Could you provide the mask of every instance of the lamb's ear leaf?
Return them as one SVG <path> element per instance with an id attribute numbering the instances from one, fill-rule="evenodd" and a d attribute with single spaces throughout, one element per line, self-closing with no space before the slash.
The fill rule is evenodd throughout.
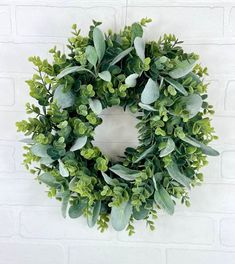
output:
<path id="1" fill-rule="evenodd" d="M 102 111 L 102 105 L 99 99 L 89 99 L 89 104 L 91 109 L 95 114 L 99 115 Z"/>
<path id="2" fill-rule="evenodd" d="M 71 66 L 73 67 L 68 67 L 66 68 L 57 75 L 57 79 L 60 79 L 72 73 L 77 72 L 88 72 L 95 77 L 94 73 L 88 69 L 84 68 L 86 67 L 80 66 Z"/>
<path id="3" fill-rule="evenodd" d="M 59 169 L 61 176 L 66 177 L 70 176 L 69 175 L 69 172 L 65 167 L 63 162 L 61 162 L 63 161 L 59 159 L 58 162 L 59 160 Z"/>
<path id="4" fill-rule="evenodd" d="M 151 106 L 147 104 L 139 103 L 138 105 L 143 109 L 149 111 L 158 111 L 156 109 Z"/>
<path id="5" fill-rule="evenodd" d="M 66 218 L 68 205 L 70 197 L 70 191 L 68 190 L 66 191 L 64 191 L 62 195 L 62 199 L 61 208 L 62 215 L 65 219 Z"/>
<path id="6" fill-rule="evenodd" d="M 141 101 L 143 104 L 147 104 L 147 105 L 152 103 L 156 101 L 159 97 L 159 87 L 156 81 L 155 81 L 150 78 L 149 78 L 141 94 Z"/>
<path id="7" fill-rule="evenodd" d="M 89 47 L 88 45 L 85 52 L 88 62 L 91 63 L 95 68 L 98 58 L 95 48 L 93 46 L 89 45 Z"/>
<path id="8" fill-rule="evenodd" d="M 172 200 L 170 195 L 169 194 L 163 186 L 159 185 L 158 188 L 159 189 L 155 191 L 154 195 L 154 199 L 157 204 L 165 211 L 169 214 L 172 215 L 174 212 L 174 205 L 175 207 L 173 200 Z"/>
<path id="9" fill-rule="evenodd" d="M 179 82 L 172 79 L 168 77 L 166 77 L 164 78 L 166 82 L 173 86 L 175 89 L 181 93 L 186 96 L 188 95 L 188 93 L 185 89 L 182 84 L 179 83 Z"/>
<path id="10" fill-rule="evenodd" d="M 189 112 L 189 118 L 191 118 L 195 116 L 198 112 L 200 112 L 202 105 L 202 101 L 203 103 L 201 96 L 197 94 L 192 94 L 188 96 L 186 96 L 181 98 L 180 102 L 184 103 L 187 111 Z"/>
<path id="11" fill-rule="evenodd" d="M 181 173 L 176 163 L 173 162 L 166 167 L 166 168 L 168 172 L 171 177 L 172 178 L 181 184 L 189 189 L 190 189 L 190 186 L 191 180 L 183 174 Z"/>
<path id="12" fill-rule="evenodd" d="M 159 156 L 162 157 L 169 155 L 173 150 L 174 152 L 175 146 L 175 145 L 174 141 L 170 138 L 168 138 L 166 147 L 163 149 L 161 151 Z"/>
<path id="13" fill-rule="evenodd" d="M 115 181 L 114 183 L 114 179 L 113 179 L 106 174 L 105 172 L 101 172 L 102 175 L 106 183 L 112 186 L 116 186 Z"/>
<path id="14" fill-rule="evenodd" d="M 135 73 L 130 75 L 125 79 L 125 84 L 129 87 L 135 87 L 136 86 L 137 80 L 135 79 L 137 79 L 139 75 Z"/>
<path id="15" fill-rule="evenodd" d="M 189 60 L 185 60 L 180 62 L 176 65 L 176 68 L 169 72 L 169 76 L 174 79 L 182 78 L 183 77 L 190 73 L 192 71 L 196 64 L 197 63 L 196 60 L 190 59 Z"/>
<path id="16" fill-rule="evenodd" d="M 138 220 L 142 220 L 143 219 L 149 214 L 149 210 L 145 208 L 143 207 L 145 206 L 140 206 L 139 211 L 137 211 L 134 207 L 133 210 L 133 215 L 134 219 Z"/>
<path id="17" fill-rule="evenodd" d="M 54 101 L 56 102 L 58 106 L 62 108 L 62 109 L 70 107 L 74 104 L 74 96 L 72 92 L 70 91 L 65 92 L 63 91 L 64 87 L 64 85 L 59 85 L 56 89 L 53 96 Z"/>
<path id="18" fill-rule="evenodd" d="M 153 145 L 147 149 L 142 153 L 141 152 L 140 156 L 133 162 L 136 163 L 140 161 L 146 157 L 148 155 L 152 153 L 155 148 L 155 145 Z"/>
<path id="19" fill-rule="evenodd" d="M 95 225 L 99 216 L 101 207 L 101 202 L 100 200 L 96 202 L 95 201 L 94 207 L 93 205 L 92 211 L 90 215 L 88 215 L 87 220 L 88 226 L 91 228 Z"/>
<path id="20" fill-rule="evenodd" d="M 117 164 L 113 165 L 110 169 L 109 167 L 110 171 L 111 171 L 123 179 L 127 181 L 134 181 L 139 174 L 139 171 L 130 169 L 126 167 L 119 164 Z"/>
<path id="21" fill-rule="evenodd" d="M 106 48 L 104 36 L 101 30 L 97 27 L 95 27 L 93 31 L 93 38 L 94 46 L 100 63 L 105 53 L 105 50 Z"/>
<path id="22" fill-rule="evenodd" d="M 110 72 L 108 71 L 105 71 L 98 73 L 98 76 L 103 80 L 107 82 L 110 82 L 112 77 L 111 76 Z"/>
<path id="23" fill-rule="evenodd" d="M 48 153 L 47 152 L 47 151 L 50 146 L 51 145 L 46 145 L 38 143 L 36 143 L 36 144 L 32 146 L 30 150 L 31 150 L 31 151 L 35 156 L 43 158 L 45 157 L 49 157 Z"/>
<path id="24" fill-rule="evenodd" d="M 86 144 L 87 140 L 87 136 L 81 136 L 83 137 L 78 137 L 75 141 L 73 145 L 70 149 L 70 151 L 75 151 L 80 149 Z"/>
<path id="25" fill-rule="evenodd" d="M 132 207 L 131 203 L 128 201 L 124 201 L 118 206 L 112 206 L 111 213 L 111 223 L 113 227 L 116 231 L 122 231 L 128 224 L 129 223 L 133 208 Z"/>
<path id="26" fill-rule="evenodd" d="M 144 61 L 145 57 L 145 43 L 143 39 L 144 38 L 138 37 L 137 36 L 134 40 L 134 46 L 137 54 L 139 58 L 143 61 Z"/>
<path id="27" fill-rule="evenodd" d="M 133 49 L 133 47 L 131 47 L 127 49 L 118 54 L 111 62 L 109 66 L 109 67 L 114 65 L 130 53 Z"/>
<path id="28" fill-rule="evenodd" d="M 61 184 L 58 182 L 57 181 L 54 176 L 53 177 L 50 173 L 46 172 L 47 173 L 44 173 L 38 176 L 37 178 L 40 182 L 44 183 L 49 186 L 52 187 L 56 188 L 57 187 Z"/>
<path id="29" fill-rule="evenodd" d="M 81 200 L 75 204 L 70 206 L 68 213 L 71 219 L 72 218 L 76 218 L 80 217 L 83 213 L 84 210 L 87 205 L 87 201 L 84 199 L 85 200 Z"/>

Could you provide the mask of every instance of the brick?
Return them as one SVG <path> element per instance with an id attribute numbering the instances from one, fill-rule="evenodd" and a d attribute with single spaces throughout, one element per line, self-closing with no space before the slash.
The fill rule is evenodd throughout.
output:
<path id="1" fill-rule="evenodd" d="M 191 207 L 187 208 L 185 206 L 181 206 L 176 210 L 178 211 L 182 211 L 189 212 L 187 211 L 210 213 L 208 212 L 221 213 L 235 213 L 235 206 L 234 202 L 235 196 L 235 185 L 229 184 L 204 184 L 191 190 Z"/>
<path id="2" fill-rule="evenodd" d="M 172 217 L 168 215 L 160 215 L 158 219 L 155 222 L 156 228 L 155 232 L 149 231 L 145 228 L 146 224 L 145 222 L 140 224 L 139 222 L 137 223 L 136 234 L 131 237 L 125 232 L 121 232 L 119 235 L 119 239 L 122 241 L 129 241 L 134 242 L 139 241 L 143 242 L 166 243 L 174 243 L 178 244 L 182 243 L 191 244 L 212 244 L 214 239 L 214 224 L 213 219 L 206 217 L 175 215 Z"/>
<path id="3" fill-rule="evenodd" d="M 28 57 L 35 55 L 43 57 L 41 58 L 46 58 L 50 57 L 48 51 L 51 48 L 57 44 L 43 44 L 37 43 L 33 44 L 29 43 L 0 43 L 0 72 L 19 73 L 32 73 L 33 71 L 33 65 L 28 61 Z M 59 49 L 61 49 L 61 45 L 57 45 Z"/>
<path id="4" fill-rule="evenodd" d="M 222 168 L 221 173 L 222 173 L 222 177 L 231 179 L 235 179 L 235 168 L 234 164 L 235 156 L 235 150 L 233 151 L 226 151 L 221 154 L 221 163 Z"/>
<path id="5" fill-rule="evenodd" d="M 93 245 L 85 246 L 82 245 L 77 247 L 72 247 L 70 250 L 70 260 L 69 264 L 77 264 L 79 258 L 80 263 L 92 264 L 97 263 L 95 264 L 100 264 L 107 263 L 107 260 L 112 260 L 112 264 L 126 263 L 128 258 L 128 263 L 142 264 L 146 262 L 146 256 L 148 260 L 148 264 L 155 264 L 157 259 L 157 264 L 162 264 L 164 263 L 162 254 L 160 250 L 156 248 L 150 247 L 143 247 L 136 245 L 135 247 L 131 247 L 126 245 L 120 246 L 103 245 L 99 245 L 91 246 Z M 89 252 L 89 258 L 87 253 Z"/>
<path id="6" fill-rule="evenodd" d="M 233 36 L 235 36 L 235 8 L 233 7 L 230 11 L 229 24 L 232 35 Z"/>
<path id="7" fill-rule="evenodd" d="M 103 23 L 102 29 L 106 29 L 111 28 L 115 31 L 116 21 L 116 13 L 115 8 L 111 7 L 102 6 L 84 7 L 66 7 L 32 6 L 19 6 L 16 10 L 17 31 L 19 35 L 28 36 L 60 37 L 68 37 L 72 24 L 77 23 L 82 30 L 82 33 L 87 33 L 89 29 L 89 26 L 93 19 L 97 21 L 102 21 Z M 64 21 L 62 26 L 61 21 Z"/>
<path id="8" fill-rule="evenodd" d="M 14 147 L 7 145 L 2 145 L 1 143 L 0 148 L 0 172 L 10 172 L 14 171 L 15 167 L 13 155 L 14 155 Z"/>
<path id="9" fill-rule="evenodd" d="M 234 105 L 235 97 L 235 81 L 229 81 L 227 85 L 226 91 L 225 94 L 225 110 L 230 111 L 235 111 L 235 103 Z"/>
<path id="10" fill-rule="evenodd" d="M 0 35 L 4 35 L 2 36 L 9 35 L 11 32 L 11 24 L 10 11 L 10 7 L 8 6 L 0 6 Z"/>
<path id="11" fill-rule="evenodd" d="M 60 206 L 60 203 L 54 199 L 49 199 L 47 196 L 46 192 L 45 192 L 47 189 L 45 185 L 40 185 L 37 181 L 33 180 L 34 175 L 33 177 L 32 175 L 32 180 L 22 179 L 4 179 L 4 178 L 0 180 L 0 205 L 28 205 L 51 206 Z"/>
<path id="12" fill-rule="evenodd" d="M 221 83 L 221 81 L 217 79 L 211 79 L 213 80 L 208 80 L 209 84 L 208 89 L 208 100 L 209 104 L 213 105 L 214 109 L 216 113 L 220 111 L 221 112 L 225 111 L 224 110 L 224 103 L 222 99 L 223 98 L 224 98 L 225 87 L 223 83 Z"/>
<path id="13" fill-rule="evenodd" d="M 65 259 L 63 249 L 61 246 L 53 244 L 30 243 L 12 243 L 7 242 L 3 243 L 0 243 L 0 264 L 11 264 L 15 263 L 24 264 L 50 264 L 54 263 L 59 264 L 64 264 Z"/>
<path id="14" fill-rule="evenodd" d="M 235 138 L 235 132 L 234 134 L 235 128 L 235 117 L 229 116 L 225 116 L 214 116 L 212 120 L 212 124 L 215 128 L 216 133 L 219 137 L 220 142 L 224 141 L 225 142 L 234 142 Z"/>
<path id="15" fill-rule="evenodd" d="M 13 106 L 15 102 L 15 98 L 14 83 L 13 79 L 7 78 L 0 78 L 0 82 L 1 92 L 3 96 L 0 97 L 0 106 Z"/>
<path id="16" fill-rule="evenodd" d="M 30 209 L 31 210 L 26 209 L 22 211 L 20 218 L 21 228 L 21 234 L 23 237 L 30 238 L 56 239 L 67 238 L 67 239 L 86 240 L 110 240 L 114 236 L 114 232 L 108 231 L 102 234 L 98 231 L 96 227 L 92 228 L 89 228 L 84 217 L 77 219 L 70 219 L 68 216 L 65 220 L 61 215 L 61 211 L 57 208 L 47 208 L 45 209 L 40 209 L 36 210 Z"/>
<path id="17" fill-rule="evenodd" d="M 165 33 L 172 33 L 176 35 L 179 39 L 191 39 L 214 38 L 223 36 L 223 8 L 218 7 L 214 8 L 207 7 L 187 6 L 154 6 L 154 2 L 146 6 L 128 6 L 127 11 L 127 25 L 135 21 L 139 21 L 143 16 L 143 14 L 148 14 L 148 17 L 152 18 L 153 22 L 149 24 L 146 30 L 146 37 L 151 40 L 157 38 Z"/>
<path id="18" fill-rule="evenodd" d="M 230 246 L 235 246 L 235 218 L 225 218 L 221 220 L 220 225 L 220 236 L 221 242 L 223 245 Z"/>
<path id="19" fill-rule="evenodd" d="M 15 232 L 14 221 L 14 217 L 13 212 L 9 209 L 0 209 L 0 237 L 11 237 Z"/>
<path id="20" fill-rule="evenodd" d="M 221 251 L 194 250 L 186 250 L 174 249 L 170 249 L 168 250 L 167 251 L 167 264 L 186 264 L 190 263 L 191 264 L 210 264 L 208 263 L 219 264 L 223 263 L 230 264 L 234 264 L 234 262 L 235 252 L 225 252 Z"/>

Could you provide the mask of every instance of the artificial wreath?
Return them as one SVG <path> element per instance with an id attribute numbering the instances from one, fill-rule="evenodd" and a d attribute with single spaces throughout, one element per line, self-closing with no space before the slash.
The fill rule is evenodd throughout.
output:
<path id="1" fill-rule="evenodd" d="M 54 197 L 62 202 L 62 213 L 64 217 L 68 214 L 71 218 L 85 216 L 90 227 L 97 224 L 100 231 L 105 231 L 109 221 L 117 232 L 126 228 L 130 235 L 134 233 L 133 221 L 144 219 L 150 229 L 154 229 L 154 220 L 157 216 L 157 209 L 163 209 L 169 214 L 173 214 L 177 198 L 186 206 L 190 206 L 188 189 L 203 182 L 203 174 L 199 172 L 200 168 L 207 164 L 207 155 L 215 156 L 219 153 L 207 145 L 215 139 L 214 130 L 210 122 L 210 115 L 214 114 L 213 107 L 207 103 L 207 84 L 203 80 L 203 76 L 207 74 L 207 69 L 197 64 L 198 55 L 185 52 L 179 44 L 182 43 L 173 35 L 165 35 L 157 41 L 145 42 L 143 38 L 143 27 L 152 20 L 143 18 L 140 22 L 127 26 L 118 34 L 109 31 L 105 36 L 99 28 L 100 22 L 93 21 L 87 37 L 81 36 L 77 26 L 73 25 L 73 35 L 68 41 L 69 54 L 65 55 L 55 48 L 49 50 L 53 57 L 52 63 L 33 56 L 30 60 L 36 68 L 36 72 L 28 83 L 31 97 L 37 100 L 38 105 L 26 103 L 26 112 L 35 116 L 17 123 L 18 130 L 31 138 L 25 140 L 24 164 L 37 179 L 48 186 L 48 197 Z M 94 129 L 102 123 L 101 113 L 104 108 L 119 106 L 137 114 L 139 137 L 139 145 L 136 149 L 127 146 L 123 158 L 118 162 L 113 161 L 103 154 L 99 148 L 93 145 Z"/>

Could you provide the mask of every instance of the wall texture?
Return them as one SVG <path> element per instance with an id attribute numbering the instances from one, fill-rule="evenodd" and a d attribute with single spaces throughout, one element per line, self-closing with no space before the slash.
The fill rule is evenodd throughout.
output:
<path id="1" fill-rule="evenodd" d="M 0 264 L 101 264 L 105 263 L 152 264 L 235 264 L 235 84 L 235 1 L 195 0 L 170 1 L 158 0 L 117 0 L 83 0 L 0 0 L 0 145 Z M 154 38 L 165 32 L 174 33 L 180 38 L 185 40 L 185 48 L 200 53 L 202 65 L 208 65 L 210 75 L 208 79 L 211 83 L 209 93 L 211 102 L 215 105 L 216 115 L 213 121 L 220 139 L 215 145 L 221 153 L 220 157 L 211 159 L 209 167 L 205 169 L 205 185 L 192 191 L 192 207 L 188 209 L 178 206 L 175 216 L 160 215 L 155 232 L 146 232 L 144 224 L 139 223 L 136 235 L 130 238 L 124 232 L 116 233 L 111 230 L 102 235 L 98 231 L 87 228 L 84 220 L 62 220 L 58 203 L 47 198 L 44 187 L 35 182 L 32 176 L 27 173 L 21 165 L 22 146 L 18 141 L 20 137 L 15 130 L 15 122 L 24 117 L 24 103 L 29 99 L 26 86 L 24 82 L 32 73 L 32 67 L 27 60 L 28 55 L 37 55 L 47 57 L 47 50 L 56 44 L 62 49 L 66 49 L 65 44 L 71 24 L 76 22 L 83 28 L 82 32 L 86 33 L 92 18 L 103 21 L 103 29 L 112 28 L 117 30 L 124 25 L 146 16 L 151 17 L 153 22 L 147 29 L 146 37 Z M 106 127 L 97 131 L 97 140 L 106 152 L 116 154 L 127 145 L 136 143 L 134 120 L 130 115 L 126 114 L 124 119 L 126 123 L 120 122 L 123 113 L 117 110 L 105 114 Z"/>

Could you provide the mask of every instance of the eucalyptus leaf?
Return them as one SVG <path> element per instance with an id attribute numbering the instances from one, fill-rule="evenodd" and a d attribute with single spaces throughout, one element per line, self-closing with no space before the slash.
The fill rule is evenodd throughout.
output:
<path id="1" fill-rule="evenodd" d="M 113 179 L 106 174 L 105 172 L 101 172 L 102 175 L 104 179 L 107 184 L 112 186 L 116 186 L 116 185 Z"/>
<path id="2" fill-rule="evenodd" d="M 137 82 L 137 77 L 138 79 L 139 75 L 135 73 L 130 75 L 125 79 L 125 84 L 129 87 L 135 87 Z"/>
<path id="3" fill-rule="evenodd" d="M 134 207 L 133 210 L 133 215 L 134 219 L 139 220 L 141 220 L 148 216 L 149 212 L 149 210 L 144 208 L 144 206 L 140 206 L 139 211 L 137 211 Z"/>
<path id="4" fill-rule="evenodd" d="M 95 114 L 99 115 L 102 111 L 102 105 L 99 99 L 89 99 L 89 104 L 91 109 Z"/>
<path id="5" fill-rule="evenodd" d="M 169 83 L 171 85 L 178 91 L 184 95 L 187 96 L 188 94 L 188 93 L 183 86 L 183 85 L 176 81 L 168 77 L 165 77 L 165 81 Z"/>
<path id="6" fill-rule="evenodd" d="M 107 82 L 110 82 L 111 80 L 111 75 L 109 71 L 104 71 L 99 73 L 98 72 L 98 76 L 103 80 Z"/>
<path id="7" fill-rule="evenodd" d="M 61 175 L 61 176 L 66 177 L 70 176 L 69 175 L 69 171 L 65 168 L 63 161 L 62 163 L 62 160 L 59 159 L 58 162 L 59 160 L 59 171 Z"/>
<path id="8" fill-rule="evenodd" d="M 70 91 L 65 92 L 63 91 L 64 87 L 64 85 L 59 85 L 56 89 L 53 96 L 54 101 L 56 101 L 57 105 L 63 109 L 66 108 L 71 107 L 74 103 L 74 94 Z"/>
<path id="9" fill-rule="evenodd" d="M 159 87 L 157 83 L 150 78 L 149 78 L 141 94 L 141 101 L 143 104 L 147 104 L 147 105 L 152 103 L 156 101 L 159 97 Z"/>
<path id="10" fill-rule="evenodd" d="M 143 109 L 149 111 L 158 111 L 156 109 L 151 106 L 147 104 L 139 103 L 139 106 Z"/>
<path id="11" fill-rule="evenodd" d="M 81 149 L 84 145 L 85 147 L 85 145 L 87 141 L 87 136 L 83 136 L 78 138 L 77 138 L 74 143 L 72 147 L 71 146 L 70 151 L 75 151 Z"/>
<path id="12" fill-rule="evenodd" d="M 102 32 L 99 28 L 95 27 L 93 31 L 93 39 L 94 45 L 97 55 L 99 59 L 99 61 L 100 63 L 105 53 L 105 50 L 106 48 L 104 36 Z"/>
<path id="13" fill-rule="evenodd" d="M 68 205 L 70 197 L 70 193 L 69 191 L 65 191 L 62 195 L 62 199 L 61 208 L 62 215 L 65 219 L 66 218 Z"/>
<path id="14" fill-rule="evenodd" d="M 57 75 L 57 79 L 60 79 L 72 73 L 77 72 L 88 72 L 94 76 L 95 77 L 94 73 L 88 69 L 87 69 L 82 66 L 71 66 L 73 67 L 68 67 L 66 68 Z"/>
<path id="15" fill-rule="evenodd" d="M 87 220 L 88 226 L 91 228 L 95 225 L 99 216 L 100 211 L 101 207 L 101 201 L 99 201 L 101 200 L 97 201 L 92 209 L 91 215 L 88 215 Z"/>
<path id="16" fill-rule="evenodd" d="M 144 61 L 145 57 L 145 43 L 143 39 L 144 38 L 138 37 L 137 36 L 134 40 L 134 46 L 137 54 L 139 58 L 143 61 Z"/>
<path id="17" fill-rule="evenodd" d="M 124 201 L 118 206 L 112 206 L 111 213 L 111 223 L 113 227 L 116 231 L 122 231 L 128 224 L 129 223 L 132 212 L 132 206 L 130 202 L 128 201 L 129 202 Z"/>
<path id="18" fill-rule="evenodd" d="M 168 155 L 172 152 L 173 152 L 175 148 L 175 144 L 173 140 L 170 138 L 168 138 L 166 147 L 163 149 L 161 151 L 159 156 L 162 157 L 164 157 Z"/>
<path id="19" fill-rule="evenodd" d="M 175 79 L 181 78 L 185 76 L 191 72 L 195 66 L 197 62 L 195 60 L 189 59 L 190 60 L 185 60 L 180 62 L 177 64 L 175 69 L 169 72 L 169 76 Z"/>
<path id="20" fill-rule="evenodd" d="M 174 205 L 175 207 L 173 200 L 172 200 L 170 195 L 169 194 L 163 186 L 159 185 L 158 188 L 159 189 L 155 191 L 154 195 L 154 199 L 157 204 L 165 211 L 169 214 L 172 215 L 174 212 Z"/>
<path id="21" fill-rule="evenodd" d="M 201 142 L 200 142 L 194 138 L 190 137 L 186 137 L 186 141 L 184 137 L 182 140 L 192 145 L 200 148 L 204 154 L 208 155 L 209 156 L 218 156 L 219 154 L 219 152 L 211 147 L 206 145 Z"/>
<path id="22" fill-rule="evenodd" d="M 186 109 L 189 113 L 189 118 L 191 118 L 195 116 L 198 112 L 200 112 L 202 105 L 202 101 L 203 103 L 201 96 L 197 94 L 191 94 L 191 95 L 184 97 L 182 97 L 180 101 L 184 103 L 186 107 Z"/>
<path id="23" fill-rule="evenodd" d="M 33 145 L 30 150 L 31 150 L 31 151 L 35 156 L 43 158 L 45 157 L 49 157 L 48 153 L 47 152 L 47 151 L 50 147 L 50 145 L 45 145 L 37 143 L 38 144 Z"/>
<path id="24" fill-rule="evenodd" d="M 71 219 L 72 217 L 73 219 L 76 218 L 80 217 L 83 213 L 83 212 L 87 205 L 87 201 L 84 199 L 82 200 L 81 200 L 75 204 L 70 206 L 68 213 Z"/>
<path id="25" fill-rule="evenodd" d="M 155 145 L 152 145 L 152 146 L 145 150 L 134 162 L 135 163 L 137 163 L 143 159 L 147 156 L 152 153 L 155 148 Z"/>
<path id="26" fill-rule="evenodd" d="M 109 167 L 110 171 L 111 171 L 123 179 L 128 181 L 132 181 L 136 179 L 136 178 L 139 174 L 139 171 L 130 169 L 126 167 L 119 164 L 117 164 L 113 165 L 110 169 Z"/>
<path id="27" fill-rule="evenodd" d="M 113 66 L 114 65 L 130 53 L 133 49 L 133 47 L 131 47 L 127 49 L 118 54 L 111 62 L 109 66 Z"/>
<path id="28" fill-rule="evenodd" d="M 95 48 L 92 46 L 87 46 L 86 49 L 85 53 L 88 61 L 90 63 L 95 67 L 97 63 L 98 58 Z"/>
<path id="29" fill-rule="evenodd" d="M 181 173 L 176 163 L 172 162 L 171 164 L 166 167 L 166 168 L 168 172 L 171 177 L 172 178 L 181 184 L 189 189 L 190 189 L 190 186 L 191 180 L 183 174 Z"/>
<path id="30" fill-rule="evenodd" d="M 44 173 L 40 175 L 36 178 L 41 182 L 42 182 L 51 187 L 54 187 L 55 188 L 59 186 L 60 184 L 61 183 L 57 182 L 56 178 L 49 173 Z"/>
<path id="31" fill-rule="evenodd" d="M 45 165 L 49 165 L 55 161 L 56 160 L 53 160 L 48 154 L 48 157 L 43 157 L 40 159 L 40 163 Z"/>

